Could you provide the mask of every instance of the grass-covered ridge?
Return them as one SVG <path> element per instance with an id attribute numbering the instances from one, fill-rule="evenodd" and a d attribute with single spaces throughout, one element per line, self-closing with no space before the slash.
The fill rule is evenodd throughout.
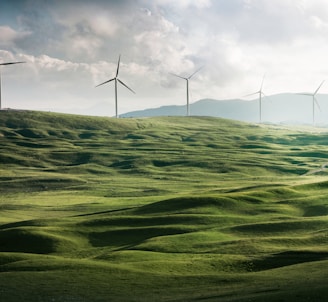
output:
<path id="1" fill-rule="evenodd" d="M 319 167 L 328 162 L 327 132 L 316 129 L 297 130 L 274 126 L 255 125 L 208 117 L 171 117 L 136 119 L 114 119 L 49 113 L 0 111 L 0 280 L 1 284 L 0 295 L 6 301 L 276 301 L 325 301 L 328 290 L 326 286 L 328 257 L 328 183 L 326 170 Z"/>

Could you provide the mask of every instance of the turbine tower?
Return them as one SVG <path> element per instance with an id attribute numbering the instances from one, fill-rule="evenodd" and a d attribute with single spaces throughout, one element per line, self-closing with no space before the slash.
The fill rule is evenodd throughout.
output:
<path id="1" fill-rule="evenodd" d="M 189 81 L 196 73 L 200 71 L 203 67 L 202 67 L 198 69 L 192 74 L 188 77 L 184 77 L 171 73 L 173 75 L 179 78 L 186 80 L 186 89 L 187 105 L 187 116 L 191 115 L 190 114 L 189 101 Z"/>
<path id="2" fill-rule="evenodd" d="M 27 62 L 8 62 L 4 63 L 0 63 L 0 111 L 2 108 L 2 98 L 1 93 L 2 95 L 1 86 L 1 81 L 2 83 L 1 76 L 1 67 L 4 66 L 18 64 L 25 63 Z"/>
<path id="3" fill-rule="evenodd" d="M 118 106 L 117 89 L 117 84 L 118 82 L 122 85 L 124 86 L 132 92 L 135 93 L 132 89 L 128 87 L 125 83 L 118 78 L 120 63 L 120 59 L 121 55 L 120 54 L 118 61 L 116 73 L 115 77 L 100 84 L 95 87 L 98 87 L 107 83 L 112 82 L 110 81 L 115 81 L 115 115 L 117 119 L 118 117 Z"/>
<path id="4" fill-rule="evenodd" d="M 265 96 L 264 92 L 262 90 L 265 77 L 265 76 L 264 74 L 262 81 L 259 91 L 257 91 L 257 92 L 246 95 L 245 96 L 245 97 L 254 95 L 259 94 L 259 122 L 261 125 L 262 121 L 262 96 Z"/>
<path id="5" fill-rule="evenodd" d="M 312 97 L 312 122 L 314 126 L 315 124 L 315 105 L 317 105 L 320 110 L 320 106 L 316 98 L 316 95 L 321 87 L 325 81 L 322 81 L 318 88 L 316 89 L 314 93 L 299 93 L 299 95 L 313 96 Z"/>

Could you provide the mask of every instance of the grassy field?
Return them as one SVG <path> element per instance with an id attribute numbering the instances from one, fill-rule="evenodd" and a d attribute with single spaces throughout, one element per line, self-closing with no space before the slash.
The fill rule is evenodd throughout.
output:
<path id="1" fill-rule="evenodd" d="M 319 168 L 328 162 L 328 130 L 315 128 L 289 128 L 281 126 L 255 125 L 214 118 L 200 117 L 171 117 L 136 119 L 117 119 L 38 112 L 0 111 L 0 301 L 258 301 L 326 301 L 328 272 L 328 171 Z"/>

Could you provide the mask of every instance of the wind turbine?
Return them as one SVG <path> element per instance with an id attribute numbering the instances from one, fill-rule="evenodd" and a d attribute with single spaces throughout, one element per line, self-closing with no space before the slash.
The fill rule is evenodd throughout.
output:
<path id="1" fill-rule="evenodd" d="M 266 96 L 265 95 L 262 90 L 265 77 L 265 76 L 264 74 L 262 81 L 259 91 L 257 91 L 257 92 L 246 95 L 245 96 L 245 97 L 254 95 L 259 94 L 259 123 L 262 123 L 262 96 Z"/>
<path id="2" fill-rule="evenodd" d="M 188 77 L 184 77 L 171 73 L 173 75 L 179 78 L 186 80 L 186 87 L 187 103 L 187 116 L 191 115 L 190 114 L 189 101 L 189 81 L 196 73 L 200 71 L 203 67 L 201 67 L 198 69 Z"/>
<path id="3" fill-rule="evenodd" d="M 120 54 L 118 61 L 116 73 L 115 77 L 100 84 L 95 87 L 98 87 L 107 83 L 112 82 L 110 81 L 115 81 L 115 108 L 116 118 L 118 118 L 118 108 L 117 91 L 117 84 L 118 82 L 122 85 L 124 86 L 132 92 L 135 93 L 132 89 L 128 87 L 125 83 L 118 78 L 120 63 L 120 59 L 121 55 Z"/>
<path id="4" fill-rule="evenodd" d="M 4 66 L 18 64 L 23 63 L 27 63 L 25 62 L 7 62 L 5 63 L 0 63 L 0 110 L 2 109 L 2 105 L 1 101 L 2 103 L 1 94 L 1 81 L 2 83 L 1 78 L 1 67 Z"/>
<path id="5" fill-rule="evenodd" d="M 320 110 L 320 106 L 315 96 L 316 96 L 316 95 L 321 87 L 325 81 L 322 81 L 318 88 L 316 89 L 314 93 L 297 93 L 300 95 L 312 96 L 312 111 L 314 112 L 312 112 L 313 126 L 315 123 L 315 104 L 317 105 Z"/>

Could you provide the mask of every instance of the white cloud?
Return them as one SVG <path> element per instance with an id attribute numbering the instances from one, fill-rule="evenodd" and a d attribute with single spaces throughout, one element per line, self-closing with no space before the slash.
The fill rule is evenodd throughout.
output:
<path id="1" fill-rule="evenodd" d="M 2 62 L 13 61 L 15 57 L 14 56 L 12 52 L 5 50 L 0 50 L 0 56 L 2 60 L 1 60 Z"/>
<path id="2" fill-rule="evenodd" d="M 211 6 L 212 2 L 211 0 L 178 0 L 180 1 L 172 0 L 157 0 L 156 3 L 160 5 L 164 6 L 168 5 L 176 7 L 180 9 L 184 9 L 188 7 L 194 7 L 198 9 L 202 8 L 206 8 Z"/>
<path id="3" fill-rule="evenodd" d="M 309 20 L 310 20 L 310 22 L 314 27 L 314 29 L 321 31 L 325 31 L 327 32 L 328 27 L 328 23 L 321 19 L 320 17 L 316 16 L 311 16 Z"/>
<path id="4" fill-rule="evenodd" d="M 28 36 L 32 33 L 28 32 L 19 32 L 15 30 L 8 26 L 0 26 L 0 38 L 1 36 L 0 42 L 0 46 L 4 47 L 9 46 L 11 46 L 15 44 L 15 42 Z"/>
<path id="5" fill-rule="evenodd" d="M 91 5 L 84 5 L 77 7 L 73 3 L 73 6 L 65 6 L 64 9 L 60 7 L 53 13 L 54 18 L 61 24 L 65 26 L 65 28 L 69 29 L 71 34 L 76 34 L 93 35 L 106 38 L 115 36 L 119 28 L 119 21 L 117 20 L 117 16 L 109 11 L 103 10 L 103 11 L 96 7 Z"/>
<path id="6" fill-rule="evenodd" d="M 39 68 L 42 68 L 46 70 L 58 71 L 62 71 L 71 70 L 75 71 L 79 65 L 79 64 L 68 61 L 61 60 L 56 58 L 52 58 L 46 55 L 43 55 L 33 60 L 37 65 L 38 63 Z"/>

